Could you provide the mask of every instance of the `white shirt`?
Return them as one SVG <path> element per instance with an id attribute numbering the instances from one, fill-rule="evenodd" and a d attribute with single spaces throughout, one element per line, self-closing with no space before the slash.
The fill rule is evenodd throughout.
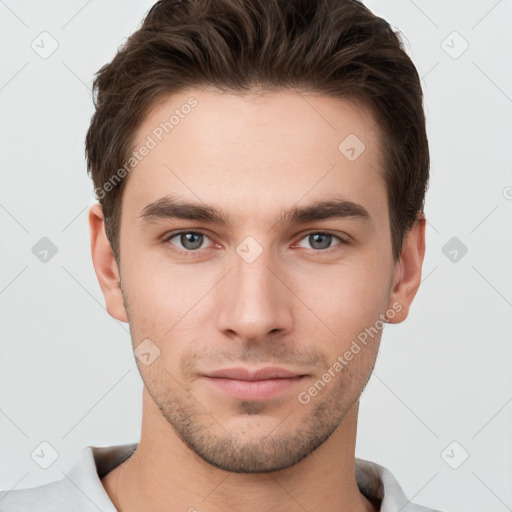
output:
<path id="1" fill-rule="evenodd" d="M 88 446 L 82 450 L 81 457 L 64 477 L 56 481 L 31 488 L 0 491 L 0 512 L 117 512 L 102 484 L 100 479 L 130 456 L 137 447 L 137 443 L 105 447 Z M 359 489 L 367 498 L 381 501 L 380 512 L 439 512 L 432 509 L 410 503 L 393 475 L 385 467 L 363 459 L 355 458 L 356 479 Z"/>

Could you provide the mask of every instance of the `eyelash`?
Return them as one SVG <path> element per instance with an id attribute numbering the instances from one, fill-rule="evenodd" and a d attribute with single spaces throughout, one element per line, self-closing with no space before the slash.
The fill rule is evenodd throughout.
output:
<path id="1" fill-rule="evenodd" d="M 339 243 L 333 246 L 326 249 L 310 249 L 309 251 L 315 254 L 323 253 L 327 253 L 331 250 L 335 250 L 339 246 L 346 245 L 349 243 L 344 239 L 334 233 L 327 231 L 312 231 L 303 235 L 299 242 L 312 235 L 316 234 L 327 235 L 331 236 L 339 241 Z M 183 231 L 174 232 L 166 236 L 164 240 L 166 243 L 173 239 L 183 234 L 198 234 L 203 236 L 207 238 L 211 238 L 206 234 L 201 231 L 185 230 L 181 230 Z M 173 245 L 173 250 L 179 254 L 186 255 L 192 255 L 196 252 L 199 256 L 201 249 L 191 250 L 184 250 L 177 247 Z"/>

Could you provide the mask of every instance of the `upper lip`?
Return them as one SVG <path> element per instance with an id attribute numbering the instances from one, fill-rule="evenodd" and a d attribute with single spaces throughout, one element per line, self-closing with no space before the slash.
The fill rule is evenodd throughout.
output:
<path id="1" fill-rule="evenodd" d="M 255 370 L 251 370 L 241 367 L 231 368 L 217 370 L 204 375 L 207 377 L 216 378 L 224 378 L 237 380 L 252 381 L 285 378 L 294 378 L 302 376 L 301 374 L 282 368 L 276 367 L 266 367 Z"/>

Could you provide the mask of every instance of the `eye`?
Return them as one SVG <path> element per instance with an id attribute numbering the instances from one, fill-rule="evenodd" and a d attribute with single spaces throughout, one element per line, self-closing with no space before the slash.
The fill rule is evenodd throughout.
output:
<path id="1" fill-rule="evenodd" d="M 206 248 L 204 245 L 207 240 L 212 240 L 205 234 L 200 232 L 190 231 L 182 231 L 173 233 L 166 237 L 165 241 L 170 243 L 179 253 L 187 253 L 198 252 L 201 248 Z M 328 232 L 311 232 L 302 238 L 297 245 L 301 247 L 312 249 L 314 251 L 324 252 L 336 246 L 348 243 L 343 238 Z M 309 247 L 302 245 L 304 240 L 310 245 Z M 177 241 L 173 242 L 174 238 Z M 336 240 L 338 242 L 333 244 Z"/>
<path id="2" fill-rule="evenodd" d="M 340 245 L 346 243 L 342 238 L 336 235 L 326 232 L 311 232 L 300 240 L 306 240 L 312 246 L 308 247 L 316 251 L 323 251 L 329 249 L 334 246 L 331 245 L 334 240 L 338 240 L 338 243 L 333 245 Z M 300 243 L 299 241 L 299 246 L 303 247 Z"/>
<path id="3" fill-rule="evenodd" d="M 165 239 L 173 245 L 174 245 L 183 252 L 191 252 L 196 251 L 201 248 L 205 239 L 210 239 L 205 234 L 198 232 L 188 231 L 185 231 L 172 234 Z M 173 239 L 177 239 L 180 246 L 172 242 Z"/>

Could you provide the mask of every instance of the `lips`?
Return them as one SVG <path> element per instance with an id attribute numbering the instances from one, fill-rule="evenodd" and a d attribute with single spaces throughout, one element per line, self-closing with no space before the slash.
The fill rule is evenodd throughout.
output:
<path id="1" fill-rule="evenodd" d="M 269 399 L 285 392 L 289 390 L 302 380 L 305 375 L 282 368 L 276 367 L 267 367 L 254 370 L 239 367 L 217 370 L 209 373 L 204 376 L 207 381 L 215 388 L 224 394 L 236 399 L 260 401 Z"/>
<path id="2" fill-rule="evenodd" d="M 206 375 L 207 377 L 218 378 L 223 378 L 247 381 L 255 381 L 273 379 L 290 378 L 299 377 L 300 374 L 278 367 L 267 367 L 252 371 L 241 367 L 239 368 L 233 368 L 214 371 Z"/>

